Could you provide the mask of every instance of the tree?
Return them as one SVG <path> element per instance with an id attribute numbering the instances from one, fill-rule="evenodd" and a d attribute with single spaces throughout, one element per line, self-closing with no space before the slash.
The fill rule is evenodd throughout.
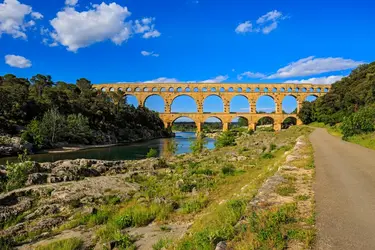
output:
<path id="1" fill-rule="evenodd" d="M 196 139 L 191 142 L 190 148 L 193 153 L 194 154 L 198 154 L 202 152 L 204 148 L 207 143 L 208 142 L 204 139 L 205 137 L 203 133 L 198 133 Z"/>
<path id="2" fill-rule="evenodd" d="M 40 74 L 36 74 L 38 75 L 32 77 L 31 80 L 36 91 L 36 95 L 39 97 L 41 97 L 43 93 L 43 91 L 46 87 L 50 87 L 54 85 L 53 80 L 52 82 L 52 77 L 48 75 L 46 76 Z"/>
<path id="3" fill-rule="evenodd" d="M 248 120 L 246 118 L 240 117 L 239 118 L 238 123 L 239 127 L 247 127 L 248 125 Z"/>
<path id="4" fill-rule="evenodd" d="M 306 101 L 304 103 L 303 101 L 302 107 L 299 113 L 298 112 L 298 116 L 304 124 L 308 124 L 313 122 L 314 120 L 314 103 Z"/>

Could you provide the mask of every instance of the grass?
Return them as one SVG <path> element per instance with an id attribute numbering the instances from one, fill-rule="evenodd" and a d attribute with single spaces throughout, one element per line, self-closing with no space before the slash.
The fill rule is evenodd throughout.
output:
<path id="1" fill-rule="evenodd" d="M 171 240 L 167 239 L 160 239 L 159 241 L 152 246 L 153 250 L 156 250 L 167 249 L 167 248 L 172 242 Z"/>
<path id="2" fill-rule="evenodd" d="M 277 186 L 276 193 L 282 196 L 289 196 L 294 193 L 296 192 L 296 191 L 295 187 L 291 184 L 283 184 L 278 187 Z"/>
<path id="3" fill-rule="evenodd" d="M 75 238 L 68 238 L 70 239 L 65 239 L 52 242 L 47 245 L 40 246 L 36 247 L 36 250 L 76 250 L 80 249 L 83 243 L 81 239 Z"/>

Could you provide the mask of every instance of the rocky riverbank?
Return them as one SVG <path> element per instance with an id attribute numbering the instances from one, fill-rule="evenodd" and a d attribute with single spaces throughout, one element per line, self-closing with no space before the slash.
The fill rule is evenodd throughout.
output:
<path id="1" fill-rule="evenodd" d="M 76 159 L 47 163 L 27 162 L 26 175 L 23 182 L 23 187 L 0 194 L 0 248 L 13 247 L 20 249 L 37 249 L 41 246 L 49 246 L 51 250 L 56 242 L 79 242 L 82 249 L 112 249 L 116 248 L 149 249 L 156 247 L 178 248 L 183 245 L 189 245 L 194 249 L 199 249 L 198 245 L 213 249 L 219 239 L 235 245 L 231 240 L 235 235 L 226 233 L 237 231 L 234 227 L 246 213 L 244 209 L 251 200 L 263 181 L 272 176 L 285 159 L 301 161 L 301 151 L 292 154 L 286 153 L 294 147 L 298 135 L 309 133 L 305 128 L 295 128 L 281 133 L 263 132 L 252 135 L 243 134 L 235 140 L 237 145 L 195 154 L 186 154 L 163 159 L 154 158 L 134 161 L 111 161 Z M 14 180 L 11 169 L 2 166 L 0 172 L 0 180 Z M 21 165 L 11 165 L 12 169 Z M 217 234 L 213 239 L 207 237 Z"/>

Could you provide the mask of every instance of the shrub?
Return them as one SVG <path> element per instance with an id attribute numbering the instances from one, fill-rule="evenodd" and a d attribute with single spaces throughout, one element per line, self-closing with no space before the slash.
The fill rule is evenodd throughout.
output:
<path id="1" fill-rule="evenodd" d="M 156 149 L 152 148 L 150 148 L 150 149 L 146 156 L 148 158 L 152 158 L 157 157 L 158 153 Z"/>
<path id="2" fill-rule="evenodd" d="M 208 142 L 204 139 L 204 135 L 201 133 L 200 133 L 195 140 L 191 142 L 190 148 L 193 154 L 198 154 L 202 152 L 204 148 L 207 143 Z"/>
<path id="3" fill-rule="evenodd" d="M 157 216 L 161 208 L 158 204 L 152 204 L 149 206 L 135 205 L 135 206 L 128 208 L 121 213 L 115 218 L 115 222 L 118 227 L 122 229 L 128 227 L 139 226 L 143 226 L 147 225 L 153 221 Z"/>
<path id="4" fill-rule="evenodd" d="M 19 188 L 23 187 L 28 177 L 28 175 L 31 171 L 33 167 L 33 163 L 28 158 L 23 155 L 19 155 L 19 162 L 17 163 L 11 163 L 7 162 L 6 167 L 7 171 L 7 175 L 6 190 L 9 191 Z"/>
<path id="5" fill-rule="evenodd" d="M 230 131 L 226 131 L 222 133 L 221 133 L 219 137 L 217 139 L 215 143 L 215 147 L 218 148 L 220 148 L 228 146 L 232 146 L 236 145 L 235 140 L 235 135 Z"/>
<path id="6" fill-rule="evenodd" d="M 253 135 L 254 134 L 254 130 L 252 129 L 250 129 L 246 132 L 250 135 Z"/>
<path id="7" fill-rule="evenodd" d="M 201 196 L 197 198 L 186 202 L 182 204 L 181 208 L 182 213 L 187 213 L 185 214 L 194 213 L 200 211 L 201 209 L 206 207 L 208 205 L 208 201 L 207 197 L 203 196 Z"/>
<path id="8" fill-rule="evenodd" d="M 221 170 L 224 175 L 234 175 L 235 172 L 235 168 L 232 166 L 226 166 L 221 169 Z"/>
<path id="9" fill-rule="evenodd" d="M 273 154 L 269 153 L 263 153 L 261 157 L 264 159 L 271 159 L 275 157 Z"/>
<path id="10" fill-rule="evenodd" d="M 341 128 L 343 135 L 344 139 L 357 134 L 372 132 L 375 131 L 375 106 L 370 106 L 372 107 L 366 107 L 359 110 L 358 112 L 354 113 L 347 117 L 345 117 L 343 123 L 341 124 Z"/>
<path id="11" fill-rule="evenodd" d="M 276 149 L 277 147 L 277 145 L 273 143 L 270 145 L 270 151 L 272 151 Z"/>

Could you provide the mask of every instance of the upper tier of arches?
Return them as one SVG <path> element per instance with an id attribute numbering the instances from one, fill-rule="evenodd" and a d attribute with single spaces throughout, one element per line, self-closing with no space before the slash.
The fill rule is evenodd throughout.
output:
<path id="1" fill-rule="evenodd" d="M 121 90 L 126 93 L 143 92 L 153 92 L 188 93 L 193 92 L 230 93 L 321 93 L 328 92 L 332 85 L 324 84 L 232 84 L 228 83 L 222 84 L 207 84 L 203 83 L 197 84 L 172 84 L 164 83 L 162 84 L 100 84 L 93 86 L 96 91 L 100 90 L 104 92 Z"/>

